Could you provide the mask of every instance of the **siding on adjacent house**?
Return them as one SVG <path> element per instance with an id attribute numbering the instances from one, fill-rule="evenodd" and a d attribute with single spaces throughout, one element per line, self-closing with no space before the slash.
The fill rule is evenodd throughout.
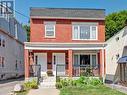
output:
<path id="1" fill-rule="evenodd" d="M 0 59 L 3 60 L 2 58 L 4 58 L 4 65 L 2 68 L 2 63 L 0 60 L 0 80 L 1 80 L 14 77 L 18 77 L 24 75 L 24 43 L 26 40 L 26 32 L 22 27 L 22 25 L 17 22 L 16 19 L 12 18 L 8 21 L 8 20 L 4 18 L 0 18 L 0 37 L 1 41 L 0 50 Z M 15 27 L 14 28 L 15 24 L 16 23 L 18 27 L 17 28 L 17 32 L 16 34 Z M 3 46 L 3 39 L 5 42 L 5 46 Z M 17 33 L 17 38 L 16 36 Z M 16 65 L 17 62 L 17 67 Z"/>
<path id="2" fill-rule="evenodd" d="M 126 27 L 119 32 L 106 42 L 107 46 L 106 47 L 106 78 L 107 80 L 116 81 L 120 78 L 119 73 L 120 75 L 120 70 L 117 62 L 119 59 L 120 58 L 123 56 L 127 56 L 127 47 L 126 49 L 127 43 L 127 35 L 123 35 L 125 34 L 125 31 L 124 31 Z"/>

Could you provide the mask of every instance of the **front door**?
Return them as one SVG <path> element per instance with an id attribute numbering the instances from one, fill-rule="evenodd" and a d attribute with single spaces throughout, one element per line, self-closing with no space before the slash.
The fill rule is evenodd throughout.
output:
<path id="1" fill-rule="evenodd" d="M 41 66 L 41 76 L 45 75 L 47 71 L 47 53 L 35 53 L 34 56 L 35 64 L 40 64 Z"/>
<path id="2" fill-rule="evenodd" d="M 53 62 L 52 60 L 53 64 L 52 62 L 53 68 L 53 75 L 56 76 L 56 73 L 58 74 L 57 75 L 62 76 L 60 75 L 65 75 L 65 53 L 53 53 Z M 56 71 L 57 69 L 57 72 Z"/>

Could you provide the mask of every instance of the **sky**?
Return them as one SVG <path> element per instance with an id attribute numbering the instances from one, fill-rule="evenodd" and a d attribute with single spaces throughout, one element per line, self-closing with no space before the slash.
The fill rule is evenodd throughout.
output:
<path id="1" fill-rule="evenodd" d="M 27 17 L 25 17 L 23 16 L 18 14 L 18 13 L 15 14 L 18 21 L 23 24 L 28 24 L 30 11 L 30 7 L 36 7 L 51 8 L 89 8 L 102 9 L 106 9 L 106 15 L 111 14 L 109 13 L 116 12 L 122 10 L 127 10 L 127 0 L 15 0 L 15 10 L 21 13 Z"/>

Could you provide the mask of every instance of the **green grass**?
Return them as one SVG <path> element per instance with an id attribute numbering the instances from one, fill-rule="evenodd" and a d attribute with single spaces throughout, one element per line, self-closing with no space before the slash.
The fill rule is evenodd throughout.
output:
<path id="1" fill-rule="evenodd" d="M 80 88 L 82 87 L 69 87 L 61 89 L 60 95 L 127 95 L 127 94 L 122 93 L 113 89 L 106 87 L 102 85 L 103 86 L 98 86 L 94 87 L 96 86 L 89 86 Z"/>

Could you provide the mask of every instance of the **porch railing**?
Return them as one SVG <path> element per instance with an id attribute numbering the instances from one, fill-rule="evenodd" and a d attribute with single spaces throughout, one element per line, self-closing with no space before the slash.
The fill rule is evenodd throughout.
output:
<path id="1" fill-rule="evenodd" d="M 73 77 L 86 76 L 92 76 L 99 77 L 100 75 L 100 66 L 98 65 L 93 66 L 87 65 L 73 65 L 73 69 L 72 67 L 73 73 Z M 68 75 L 68 66 L 64 64 L 57 64 L 56 67 L 56 76 L 65 77 L 69 76 Z"/>
<path id="2" fill-rule="evenodd" d="M 100 72 L 99 65 L 94 66 L 86 65 L 74 65 L 73 68 L 73 76 L 77 76 L 75 77 L 82 76 L 99 76 L 99 70 Z"/>

